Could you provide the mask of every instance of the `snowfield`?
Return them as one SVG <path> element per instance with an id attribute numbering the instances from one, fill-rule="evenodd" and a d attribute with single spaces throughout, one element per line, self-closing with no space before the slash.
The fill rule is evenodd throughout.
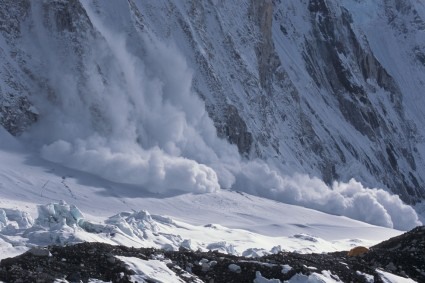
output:
<path id="1" fill-rule="evenodd" d="M 402 231 L 372 225 L 342 216 L 327 214 L 314 210 L 278 202 L 235 191 L 223 190 L 213 193 L 199 194 L 179 192 L 173 192 L 166 195 L 144 192 L 129 185 L 114 183 L 83 172 L 65 168 L 57 164 L 45 161 L 24 149 L 20 143 L 3 131 L 1 136 L 0 191 L 0 240 L 1 258 L 17 255 L 33 246 L 55 244 L 66 244 L 87 241 L 94 241 L 138 247 L 153 247 L 176 250 L 183 247 L 193 250 L 217 250 L 224 253 L 248 256 L 256 256 L 283 251 L 294 251 L 303 253 L 347 250 L 354 246 L 369 246 L 402 233 Z"/>
<path id="2" fill-rule="evenodd" d="M 355 246 L 370 246 L 394 236 L 400 235 L 402 231 L 358 221 L 343 216 L 327 214 L 319 211 L 263 198 L 238 191 L 220 190 L 216 192 L 200 194 L 171 191 L 166 194 L 154 194 L 131 185 L 115 183 L 90 174 L 72 169 L 44 160 L 2 129 L 0 131 L 0 259 L 15 256 L 29 250 L 34 254 L 42 255 L 47 251 L 39 247 L 53 244 L 62 245 L 83 242 L 97 242 L 134 247 L 152 247 L 170 250 L 189 249 L 195 251 L 207 251 L 214 250 L 223 253 L 248 257 L 259 257 L 284 251 L 303 253 L 320 253 L 351 249 Z M 159 282 L 180 282 L 181 278 L 168 268 L 164 259 L 145 260 L 134 258 L 118 257 L 135 273 L 130 279 L 139 281 L 152 280 Z M 329 272 L 323 271 L 319 273 L 313 272 L 307 276 L 300 273 L 292 277 L 289 282 L 343 282 Z M 416 282 L 382 271 L 380 275 L 385 282 Z M 258 271 L 254 282 L 281 282 L 276 279 L 263 277 Z M 286 265 L 282 267 L 283 274 L 292 269 Z M 188 279 L 199 280 L 187 272 Z M 66 279 L 55 282 L 67 283 Z M 93 283 L 102 281 L 92 279 Z"/>

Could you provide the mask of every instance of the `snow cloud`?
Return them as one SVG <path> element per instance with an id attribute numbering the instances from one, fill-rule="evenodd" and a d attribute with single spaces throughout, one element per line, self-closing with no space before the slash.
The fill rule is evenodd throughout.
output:
<path id="1" fill-rule="evenodd" d="M 34 127 L 30 137 L 41 145 L 41 155 L 48 160 L 63 164 L 69 167 L 93 173 L 112 181 L 138 185 L 151 192 L 164 193 L 170 190 L 176 190 L 200 193 L 218 191 L 221 187 L 230 188 L 235 180 L 230 168 L 238 165 L 240 157 L 236 148 L 225 141 L 217 138 L 216 130 L 205 109 L 204 102 L 191 90 L 192 72 L 188 67 L 185 59 L 174 46 L 165 44 L 148 35 L 141 37 L 138 55 L 130 51 L 126 37 L 110 31 L 94 15 L 92 19 L 102 36 L 93 44 L 97 44 L 96 53 L 86 57 L 82 71 L 84 77 L 74 71 L 72 62 L 66 62 L 67 58 L 58 58 L 50 61 L 48 78 L 54 87 L 54 94 L 40 99 L 37 105 L 42 112 L 40 123 Z M 56 62 L 62 62 L 59 66 Z"/>
<path id="2" fill-rule="evenodd" d="M 245 163 L 237 178 L 235 186 L 248 192 L 287 203 L 298 205 L 314 209 L 333 214 L 345 216 L 372 224 L 376 225 L 404 230 L 408 230 L 416 226 L 421 224 L 415 211 L 412 207 L 405 205 L 397 195 L 393 195 L 383 189 L 369 188 L 365 187 L 360 183 L 353 179 L 346 183 L 340 182 L 336 182 L 330 187 L 325 184 L 322 180 L 301 174 L 290 176 L 281 175 L 278 171 L 273 170 L 265 163 L 259 161 L 253 162 Z"/>
<path id="3" fill-rule="evenodd" d="M 40 120 L 28 137 L 41 148 L 41 155 L 46 159 L 80 170 L 86 171 L 116 182 L 138 185 L 145 190 L 163 194 L 173 190 L 200 193 L 217 191 L 221 188 L 231 188 L 288 203 L 300 205 L 335 214 L 339 214 L 378 225 L 406 230 L 420 223 L 412 208 L 403 204 L 399 198 L 379 189 L 367 189 L 353 179 L 347 183 L 336 183 L 330 188 L 321 180 L 303 175 L 285 176 L 262 161 L 242 161 L 236 147 L 217 137 L 215 127 L 205 110 L 204 102 L 192 90 L 192 73 L 184 58 L 173 45 L 160 42 L 148 33 L 138 39 L 139 45 L 130 46 L 126 36 L 115 33 L 94 15 L 90 15 L 93 23 L 101 35 L 95 42 L 91 42 L 87 52 L 91 56 L 86 56 L 82 65 L 76 65 L 72 58 L 57 57 L 50 60 L 48 79 L 53 88 L 53 92 L 35 101 L 40 112 Z"/>

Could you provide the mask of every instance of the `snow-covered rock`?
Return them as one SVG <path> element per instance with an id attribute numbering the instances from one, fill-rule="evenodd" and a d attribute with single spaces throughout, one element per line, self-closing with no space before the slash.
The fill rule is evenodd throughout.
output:
<path id="1" fill-rule="evenodd" d="M 299 283 L 374 282 L 374 278 L 379 278 L 384 282 L 423 282 L 425 277 L 421 270 L 425 264 L 425 258 L 422 251 L 418 246 L 418 253 L 404 252 L 405 247 L 414 246 L 418 241 L 422 241 L 424 227 L 419 227 L 411 231 L 382 243 L 371 248 L 371 252 L 362 257 L 350 258 L 345 252 L 302 254 L 287 252 L 264 256 L 260 258 L 248 258 L 216 253 L 184 250 L 176 251 L 167 251 L 151 248 L 138 248 L 98 243 L 85 243 L 63 246 L 49 246 L 42 249 L 42 254 L 27 252 L 17 257 L 4 260 L 0 262 L 0 280 L 16 281 L 18 278 L 28 283 L 43 277 L 45 281 L 64 280 L 59 282 L 91 281 L 88 278 L 100 280 L 104 282 L 116 281 L 195 282 L 208 282 L 212 279 L 216 282 L 256 282 L 261 283 L 280 282 Z M 388 260 L 397 261 L 397 269 L 388 268 Z"/>

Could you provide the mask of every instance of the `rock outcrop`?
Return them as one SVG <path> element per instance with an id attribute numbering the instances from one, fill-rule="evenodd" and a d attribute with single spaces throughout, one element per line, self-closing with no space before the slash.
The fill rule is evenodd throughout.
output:
<path id="1" fill-rule="evenodd" d="M 332 278 L 345 282 L 384 282 L 379 274 L 381 270 L 420 282 L 425 281 L 425 257 L 423 253 L 425 242 L 425 226 L 415 228 L 411 231 L 372 247 L 369 252 L 358 256 L 348 256 L 346 252 L 337 252 L 326 254 L 302 254 L 283 252 L 256 258 L 248 257 L 240 257 L 214 252 L 197 252 L 184 249 L 177 251 L 168 251 L 146 248 L 139 249 L 120 246 L 115 246 L 99 243 L 85 243 L 67 246 L 50 246 L 36 253 L 31 250 L 15 258 L 3 259 L 0 263 L 0 280 L 7 282 L 53 282 L 57 279 L 68 280 L 64 282 L 86 282 L 90 279 L 97 279 L 107 282 L 131 282 L 131 276 L 137 273 L 123 261 L 123 257 L 134 257 L 147 262 L 151 260 L 161 261 L 184 282 L 252 282 L 261 275 L 265 278 L 276 279 L 284 281 L 299 276 L 308 276 L 314 273 L 321 274 L 328 274 Z M 145 275 L 144 279 L 155 279 Z"/>

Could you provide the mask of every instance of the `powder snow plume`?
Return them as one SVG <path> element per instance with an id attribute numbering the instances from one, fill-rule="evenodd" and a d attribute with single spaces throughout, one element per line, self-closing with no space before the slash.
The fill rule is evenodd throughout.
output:
<path id="1" fill-rule="evenodd" d="M 87 13 L 98 35 L 84 47 L 86 53 L 82 62 L 77 64 L 60 52 L 44 54 L 45 59 L 41 64 L 52 90 L 33 100 L 40 113 L 40 120 L 24 138 L 40 149 L 43 158 L 76 169 L 91 173 L 115 182 L 137 185 L 144 190 L 164 194 L 172 190 L 197 193 L 216 192 L 222 188 L 245 191 L 253 194 L 349 217 L 378 225 L 406 230 L 420 224 L 415 211 L 403 203 L 398 196 L 394 196 L 383 190 L 366 188 L 354 180 L 347 183 L 335 183 L 331 188 L 321 180 L 304 175 L 286 176 L 277 169 L 260 160 L 247 161 L 240 157 L 236 147 L 217 137 L 216 130 L 205 109 L 204 103 L 192 89 L 192 71 L 176 46 L 169 42 L 163 42 L 147 31 L 137 38 L 137 44 L 131 43 L 129 37 L 110 26 L 86 5 Z M 55 38 L 49 38 L 47 30 L 38 25 L 37 36 L 42 39 L 33 47 L 35 55 L 42 50 L 51 50 L 60 47 Z"/>

